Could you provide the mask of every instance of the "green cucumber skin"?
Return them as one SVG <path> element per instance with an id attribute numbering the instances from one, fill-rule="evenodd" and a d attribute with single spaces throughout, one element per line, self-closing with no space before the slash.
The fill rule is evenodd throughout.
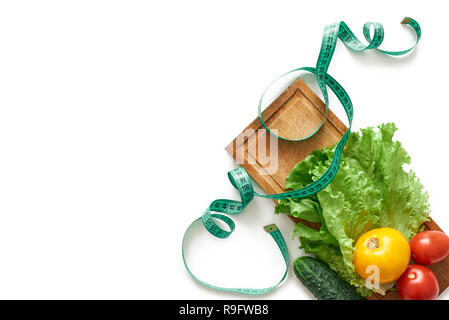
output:
<path id="1" fill-rule="evenodd" d="M 344 280 L 340 278 L 338 274 L 322 261 L 309 256 L 303 256 L 296 259 L 293 266 L 294 271 L 297 277 L 311 292 L 318 300 L 367 300 L 359 294 L 358 294 L 355 288 Z"/>

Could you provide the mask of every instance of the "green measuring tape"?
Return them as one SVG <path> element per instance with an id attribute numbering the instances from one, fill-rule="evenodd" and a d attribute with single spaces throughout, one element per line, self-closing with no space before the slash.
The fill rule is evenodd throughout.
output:
<path id="1" fill-rule="evenodd" d="M 363 45 L 343 21 L 326 25 L 324 32 L 320 52 L 315 68 L 309 67 L 298 68 L 285 73 L 272 82 L 263 93 L 259 101 L 258 110 L 259 119 L 264 128 L 272 135 L 280 139 L 288 141 L 300 141 L 311 137 L 322 127 L 328 112 L 329 99 L 327 86 L 333 91 L 345 110 L 349 123 L 348 129 L 336 147 L 332 161 L 328 169 L 320 178 L 304 188 L 273 195 L 262 195 L 255 192 L 249 176 L 245 170 L 240 167 L 228 172 L 228 177 L 231 183 L 240 193 L 241 201 L 222 199 L 213 201 L 201 217 L 194 221 L 187 229 L 184 235 L 182 245 L 182 257 L 186 269 L 193 279 L 207 287 L 219 290 L 254 295 L 263 294 L 271 291 L 277 287 L 286 277 L 289 265 L 289 256 L 285 241 L 280 231 L 274 224 L 263 227 L 271 235 L 280 249 L 286 265 L 285 273 L 279 282 L 271 287 L 259 289 L 239 288 L 227 288 L 211 285 L 201 280 L 194 275 L 189 268 L 184 253 L 184 247 L 186 236 L 196 222 L 201 221 L 206 229 L 213 235 L 223 239 L 229 237 L 235 228 L 235 224 L 231 218 L 222 214 L 214 214 L 210 212 L 217 212 L 232 215 L 240 214 L 251 200 L 256 196 L 277 200 L 289 198 L 303 199 L 315 194 L 325 188 L 337 174 L 342 153 L 345 145 L 349 137 L 353 118 L 353 106 L 348 94 L 340 84 L 327 73 L 336 45 L 338 37 L 350 50 L 361 52 L 370 49 L 376 49 L 385 54 L 393 56 L 403 55 L 414 49 L 421 37 L 421 29 L 417 21 L 406 16 L 401 23 L 409 26 L 416 32 L 416 42 L 410 49 L 399 51 L 386 51 L 378 48 L 384 39 L 384 29 L 380 23 L 372 22 L 365 23 L 363 27 L 363 34 L 369 45 Z M 280 79 L 296 71 L 306 71 L 314 74 L 325 101 L 325 114 L 321 123 L 310 135 L 293 139 L 288 139 L 277 135 L 268 128 L 262 116 L 262 101 L 269 88 Z M 214 219 L 222 220 L 230 229 L 225 230 L 215 223 Z M 371 28 L 375 30 L 371 39 Z"/>

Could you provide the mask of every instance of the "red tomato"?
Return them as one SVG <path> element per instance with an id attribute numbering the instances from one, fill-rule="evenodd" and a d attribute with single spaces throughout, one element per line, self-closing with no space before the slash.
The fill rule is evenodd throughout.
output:
<path id="1" fill-rule="evenodd" d="M 428 268 L 424 266 L 418 265 L 409 265 L 406 270 L 402 275 L 397 281 L 398 292 L 402 299 L 407 300 L 432 300 L 438 297 L 439 291 L 439 287 L 437 279 L 434 273 Z"/>
<path id="2" fill-rule="evenodd" d="M 438 231 L 433 230 L 429 231 L 425 231 L 421 232 L 416 235 L 410 240 L 411 252 L 411 256 L 413 260 L 417 263 L 427 265 L 433 264 L 443 260 L 449 255 L 449 237 L 445 233 Z"/>

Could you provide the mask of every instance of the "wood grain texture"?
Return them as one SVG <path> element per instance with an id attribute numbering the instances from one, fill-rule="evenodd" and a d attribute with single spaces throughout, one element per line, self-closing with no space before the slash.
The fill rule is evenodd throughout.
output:
<path id="1" fill-rule="evenodd" d="M 338 142 L 348 128 L 329 109 L 327 117 L 321 129 L 312 137 L 304 141 L 292 142 L 278 139 L 278 170 L 270 174 L 269 164 L 259 159 L 254 145 L 259 138 L 266 142 L 268 155 L 270 151 L 270 137 L 264 130 L 258 131 L 263 128 L 258 118 L 252 122 L 225 148 L 259 185 L 267 194 L 274 194 L 286 191 L 284 188 L 285 180 L 288 174 L 296 164 L 304 159 L 315 149 L 321 149 L 326 146 L 331 146 Z M 278 129 L 278 134 L 289 139 L 304 137 L 311 133 L 321 122 L 324 116 L 325 106 L 322 101 L 301 79 L 297 79 L 276 99 L 261 113 L 269 129 Z M 443 261 L 430 267 L 435 273 L 438 279 L 441 293 L 449 286 L 449 257 Z M 396 291 L 391 291 L 385 296 L 375 294 L 369 299 L 400 299 Z M 426 229 L 433 230 L 441 230 L 431 218 L 425 225 Z M 319 224 L 301 221 L 312 227 L 319 228 Z M 298 219 L 290 217 L 295 223 Z"/>

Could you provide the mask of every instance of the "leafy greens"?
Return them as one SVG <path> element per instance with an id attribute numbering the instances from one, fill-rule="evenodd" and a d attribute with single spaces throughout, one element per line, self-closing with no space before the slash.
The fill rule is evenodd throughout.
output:
<path id="1" fill-rule="evenodd" d="M 325 262 L 345 280 L 357 287 L 358 291 L 366 296 L 373 292 L 365 287 L 365 282 L 355 271 L 353 263 L 354 246 L 358 238 L 364 233 L 374 228 L 389 227 L 397 229 L 408 239 L 418 232 L 420 227 L 429 217 L 428 195 L 412 170 L 405 171 L 402 165 L 410 163 L 410 158 L 399 142 L 392 139 L 397 127 L 392 123 L 379 125 L 377 130 L 371 127 L 361 130 L 361 134 L 355 132 L 351 134 L 343 153 L 338 173 L 332 182 L 315 196 L 307 199 L 281 199 L 275 209 L 275 213 L 284 213 L 311 222 L 321 222 L 320 230 L 313 229 L 300 222 L 295 225 L 293 236 L 298 236 L 305 253 L 312 253 Z M 322 150 L 316 150 L 295 166 L 286 179 L 285 188 L 290 189 L 298 189 L 311 183 L 323 175 L 329 166 L 336 146 Z"/>

